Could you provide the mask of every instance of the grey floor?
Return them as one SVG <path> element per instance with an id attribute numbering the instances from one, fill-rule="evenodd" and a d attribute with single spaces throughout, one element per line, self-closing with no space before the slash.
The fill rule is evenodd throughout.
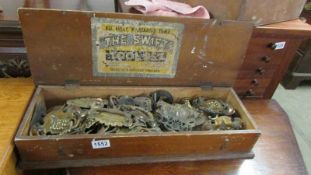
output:
<path id="1" fill-rule="evenodd" d="M 282 86 L 280 84 L 272 98 L 277 100 L 279 103 L 287 113 L 288 115 L 298 142 L 298 144 L 302 153 L 308 172 L 311 174 L 311 111 L 311 83 L 309 82 L 301 85 L 294 90 L 287 90 Z"/>

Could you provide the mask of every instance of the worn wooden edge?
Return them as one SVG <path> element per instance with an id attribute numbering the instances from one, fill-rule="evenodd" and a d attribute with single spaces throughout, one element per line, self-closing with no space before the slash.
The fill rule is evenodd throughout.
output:
<path id="1" fill-rule="evenodd" d="M 73 160 L 51 161 L 20 161 L 17 165 L 22 169 L 44 169 L 63 168 L 80 167 L 84 166 L 89 167 L 103 166 L 116 165 L 141 164 L 157 163 L 166 162 L 185 162 L 202 161 L 213 160 L 236 159 L 251 159 L 255 156 L 253 152 L 246 153 L 229 153 L 218 155 L 207 155 L 201 154 L 187 155 L 165 156 L 143 156 L 135 157 L 113 158 L 91 159 L 77 160 Z"/>
<path id="2" fill-rule="evenodd" d="M 4 153 L 2 158 L 0 160 L 0 172 L 4 172 L 5 168 L 6 170 L 7 163 L 8 163 L 11 156 L 12 156 L 13 150 L 13 145 L 9 144 L 6 148 L 5 153 Z"/>
<path id="3" fill-rule="evenodd" d="M 0 47 L 0 53 L 9 54 L 26 54 L 26 49 L 23 47 Z"/>
<path id="4" fill-rule="evenodd" d="M 232 135 L 237 134 L 241 135 L 246 134 L 256 134 L 258 137 L 260 134 L 260 130 L 252 129 L 248 129 L 250 130 L 239 130 L 217 131 L 197 131 L 185 132 L 187 131 L 181 132 L 174 132 L 152 133 L 142 133 L 136 134 L 138 133 L 118 134 L 105 134 L 104 136 L 106 139 L 117 138 L 124 138 L 124 137 L 128 138 L 151 137 L 161 137 L 182 136 L 186 136 L 184 135 L 190 136 L 211 135 Z M 83 136 L 83 139 L 96 139 L 103 138 L 102 134 L 78 134 L 76 135 L 67 135 L 59 136 L 55 135 L 47 136 L 34 136 L 20 135 L 15 137 L 15 142 L 35 141 L 37 140 L 41 141 L 46 140 L 59 140 L 57 141 L 66 140 L 71 140 L 73 139 L 78 140 L 82 138 Z"/>
<path id="5" fill-rule="evenodd" d="M 255 121 L 251 114 L 250 114 L 245 106 L 236 93 L 233 89 L 234 88 L 230 88 L 230 93 L 234 96 L 233 100 L 235 100 L 239 103 L 242 104 L 238 106 L 240 107 L 242 112 L 247 116 L 247 118 L 253 126 L 256 131 L 257 129 L 260 134 L 260 129 L 259 131 L 258 126 Z"/>
<path id="6" fill-rule="evenodd" d="M 11 143 L 10 147 L 4 157 L 5 159 L 2 163 L 1 161 L 0 175 L 2 171 L 2 175 L 21 175 L 21 169 L 18 168 L 17 165 L 18 162 L 16 154 L 15 154 L 13 149 L 14 145 L 12 144 Z"/>
<path id="7" fill-rule="evenodd" d="M 32 117 L 29 118 L 28 116 L 32 116 L 33 111 L 34 111 L 36 100 L 33 99 L 36 99 L 38 97 L 41 92 L 42 89 L 40 88 L 36 88 L 32 95 L 30 99 L 30 101 L 27 106 L 21 121 L 21 123 L 20 123 L 14 139 L 14 143 L 21 135 L 22 137 L 24 130 L 26 127 L 26 126 L 30 121 Z"/>
<path id="8" fill-rule="evenodd" d="M 256 36 L 261 34 L 264 33 L 267 35 L 269 35 L 274 36 L 277 30 L 278 35 L 283 35 L 289 38 L 298 39 L 296 38 L 304 39 L 307 37 L 311 37 L 311 25 L 299 19 L 294 19 L 296 20 L 285 21 L 277 23 L 261 26 L 256 26 L 258 27 L 254 28 L 253 36 Z"/>

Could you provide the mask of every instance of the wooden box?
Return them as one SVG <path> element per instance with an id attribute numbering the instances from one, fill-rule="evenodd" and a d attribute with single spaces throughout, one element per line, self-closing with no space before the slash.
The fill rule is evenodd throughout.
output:
<path id="1" fill-rule="evenodd" d="M 268 24 L 281 22 L 296 19 L 298 19 L 301 13 L 306 2 L 306 0 L 243 0 L 203 0 L 174 0 L 176 1 L 183 2 L 191 5 L 192 6 L 203 5 L 211 13 L 212 17 L 219 19 L 228 20 L 253 21 L 257 27 L 259 25 L 264 25 Z M 131 9 L 127 6 L 123 5 L 126 0 L 118 0 L 118 5 L 119 11 L 124 12 L 132 12 L 137 13 L 137 11 Z"/>
<path id="2" fill-rule="evenodd" d="M 254 156 L 251 151 L 260 134 L 254 121 L 230 86 L 234 83 L 237 73 L 242 62 L 253 27 L 251 23 L 243 22 L 178 18 L 156 17 L 138 15 L 48 10 L 20 9 L 19 14 L 33 78 L 37 86 L 16 135 L 15 140 L 20 159 L 21 168 L 52 168 L 144 163 L 150 163 L 168 161 L 186 161 L 241 158 L 250 158 Z M 132 95 L 147 94 L 158 89 L 163 89 L 172 93 L 175 98 L 182 97 L 191 97 L 201 95 L 206 97 L 223 99 L 233 105 L 245 122 L 246 130 L 173 132 L 153 133 L 118 134 L 109 134 L 105 135 L 93 134 L 54 136 L 29 136 L 30 125 L 36 121 L 39 114 L 51 106 L 64 103 L 68 99 L 78 97 L 106 97 L 110 95 Z M 98 62 L 101 57 L 101 49 L 110 47 L 98 42 L 98 35 L 110 33 L 106 36 L 125 34 L 129 35 L 134 31 L 139 31 L 133 38 L 145 31 L 144 35 L 149 36 L 148 31 L 152 31 L 150 36 L 167 37 L 173 42 L 170 51 L 157 46 L 156 51 L 166 52 L 165 63 L 144 63 L 140 68 L 129 74 L 120 69 L 112 69 L 103 73 L 99 66 L 103 61 L 107 67 L 122 66 L 121 60 L 116 64 L 107 63 L 108 57 Z M 91 141 L 104 139 L 110 141 L 110 147 L 101 149 L 93 149 Z M 172 64 L 168 72 L 147 71 L 144 75 L 145 70 L 166 68 L 167 64 Z M 124 44 L 120 46 L 113 45 L 113 49 L 137 49 Z M 148 49 L 153 52 L 152 46 L 142 45 L 138 49 Z M 107 23 L 119 32 L 113 33 L 110 27 L 106 28 Z M 131 31 L 126 31 L 124 27 L 130 27 Z M 127 63 L 128 67 L 135 66 Z"/>

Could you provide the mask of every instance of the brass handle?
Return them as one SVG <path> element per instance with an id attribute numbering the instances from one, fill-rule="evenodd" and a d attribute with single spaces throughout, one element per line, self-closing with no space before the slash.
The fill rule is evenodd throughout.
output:
<path id="1" fill-rule="evenodd" d="M 256 69 L 256 73 L 260 74 L 260 75 L 264 74 L 265 70 L 265 69 L 261 67 Z"/>
<path id="2" fill-rule="evenodd" d="M 256 85 L 260 84 L 258 83 L 260 82 L 256 79 L 253 79 L 251 82 L 251 84 Z"/>
<path id="3" fill-rule="evenodd" d="M 271 57 L 267 56 L 263 56 L 265 57 L 262 57 L 262 61 L 267 62 L 265 63 L 269 63 L 271 61 Z"/>

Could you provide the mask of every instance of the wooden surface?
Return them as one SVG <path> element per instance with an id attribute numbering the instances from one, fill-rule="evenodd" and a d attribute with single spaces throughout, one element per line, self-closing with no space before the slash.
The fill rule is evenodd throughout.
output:
<path id="1" fill-rule="evenodd" d="M 1 111 L 0 118 L 0 155 L 1 159 L 0 166 L 0 172 L 4 172 L 8 174 L 8 175 L 14 173 L 15 169 L 15 158 L 13 154 L 12 156 L 13 150 L 13 140 L 15 133 L 23 114 L 26 107 L 34 89 L 33 83 L 32 83 L 31 79 L 0 79 L 0 107 Z"/>
<path id="2" fill-rule="evenodd" d="M 250 160 L 236 160 L 214 161 L 189 162 L 179 163 L 168 163 L 150 164 L 136 165 L 118 166 L 83 168 L 79 168 L 69 169 L 71 175 L 86 175 L 91 174 L 95 175 L 116 174 L 120 174 L 135 175 L 139 174 L 172 175 L 176 174 L 180 175 L 225 174 L 238 174 L 242 175 L 259 174 L 287 175 L 302 175 L 307 174 L 299 149 L 286 113 L 282 110 L 276 101 L 272 100 L 245 100 L 244 103 L 249 111 L 253 116 L 259 127 L 262 132 L 262 134 L 254 148 L 255 158 Z"/>
<path id="3" fill-rule="evenodd" d="M 247 0 L 244 6 L 242 6 L 241 14 L 240 15 L 239 20 L 253 20 L 257 25 L 268 24 L 285 21 L 296 19 L 298 18 L 303 8 L 306 1 L 307 0 L 294 0 L 296 1 L 288 0 Z M 267 9 L 270 8 L 273 7 L 273 9 L 269 10 Z"/>
<path id="4" fill-rule="evenodd" d="M 62 11 L 50 10 L 19 9 L 19 11 L 22 29 L 33 79 L 37 84 L 50 85 L 63 85 L 66 81 L 71 80 L 79 81 L 79 85 L 131 85 L 138 86 L 142 85 L 165 86 L 200 86 L 207 83 L 213 83 L 214 86 L 229 86 L 233 84 L 241 64 L 242 64 L 247 45 L 252 32 L 252 24 L 247 22 L 228 21 L 224 21 L 220 23 L 215 20 L 209 20 L 185 18 L 171 18 L 156 16 L 148 16 L 131 14 L 115 13 L 101 13 L 73 11 L 68 11 L 64 14 Z M 179 23 L 184 25 L 179 51 L 176 75 L 172 78 L 118 77 L 104 76 L 94 76 L 93 71 L 91 33 L 91 26 L 90 21 L 93 16 L 120 19 L 125 19 L 162 22 Z M 49 29 L 44 34 L 40 31 Z M 41 32 L 40 36 L 32 34 Z M 193 31 L 196 31 L 196 36 L 193 35 Z M 32 22 L 36 19 L 36 23 Z"/>

